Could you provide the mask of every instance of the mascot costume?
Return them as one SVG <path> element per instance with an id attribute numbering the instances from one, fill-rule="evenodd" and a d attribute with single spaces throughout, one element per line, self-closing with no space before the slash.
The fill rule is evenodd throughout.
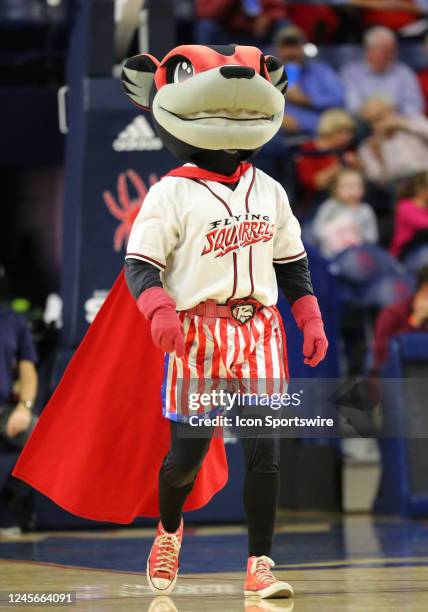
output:
<path id="1" fill-rule="evenodd" d="M 299 226 L 281 185 L 246 161 L 276 134 L 282 125 L 287 77 L 280 61 L 251 46 L 182 46 L 173 49 L 160 62 L 148 53 L 127 59 L 121 76 L 126 95 L 139 107 L 151 112 L 158 135 L 173 154 L 186 163 L 170 172 L 151 188 L 134 223 L 129 240 L 124 268 L 75 354 L 16 465 L 14 475 L 32 485 L 68 511 L 93 520 L 128 523 L 138 516 L 160 516 L 157 533 L 147 564 L 147 579 L 152 590 L 159 594 L 171 593 L 177 579 L 183 531 L 182 512 L 203 507 L 227 482 L 227 466 L 223 440 L 209 424 L 215 407 L 199 404 L 196 413 L 206 429 L 199 437 L 190 423 L 192 412 L 184 398 L 193 383 L 202 391 L 220 381 L 288 381 L 285 333 L 276 305 L 279 285 L 290 303 L 293 315 L 304 336 L 303 351 L 305 362 L 314 367 L 324 358 L 328 345 L 318 304 L 313 292 Z M 279 487 L 279 438 L 258 436 L 242 439 L 246 466 L 243 495 L 248 528 L 249 552 L 244 593 L 264 597 L 292 597 L 293 587 L 273 576 L 270 554 Z"/>

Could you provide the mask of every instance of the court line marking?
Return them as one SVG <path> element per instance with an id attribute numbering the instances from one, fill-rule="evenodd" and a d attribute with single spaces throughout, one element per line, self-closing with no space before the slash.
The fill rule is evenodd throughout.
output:
<path id="1" fill-rule="evenodd" d="M 377 557 L 358 559 L 352 559 L 331 561 L 316 563 L 290 564 L 291 565 L 281 564 L 277 564 L 276 568 L 281 571 L 297 571 L 301 569 L 310 570 L 319 570 L 355 568 L 366 568 L 370 567 L 374 568 L 391 567 L 411 567 L 413 566 L 428 567 L 428 557 L 419 557 L 413 556 L 411 557 L 384 557 L 386 558 Z"/>

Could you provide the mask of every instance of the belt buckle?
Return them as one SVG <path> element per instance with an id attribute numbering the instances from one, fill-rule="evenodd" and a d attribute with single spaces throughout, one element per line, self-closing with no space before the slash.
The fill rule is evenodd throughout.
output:
<path id="1" fill-rule="evenodd" d="M 243 325 L 253 318 L 257 311 L 258 304 L 256 300 L 246 299 L 245 298 L 240 300 L 234 300 L 229 303 L 229 306 L 231 317 L 240 324 Z"/>

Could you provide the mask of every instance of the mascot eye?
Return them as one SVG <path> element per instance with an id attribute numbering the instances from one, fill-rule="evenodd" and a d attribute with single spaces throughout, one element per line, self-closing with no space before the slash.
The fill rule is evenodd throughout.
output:
<path id="1" fill-rule="evenodd" d="M 194 69 L 191 63 L 184 60 L 179 62 L 176 66 L 174 70 L 173 79 L 174 83 L 180 83 L 194 76 Z"/>

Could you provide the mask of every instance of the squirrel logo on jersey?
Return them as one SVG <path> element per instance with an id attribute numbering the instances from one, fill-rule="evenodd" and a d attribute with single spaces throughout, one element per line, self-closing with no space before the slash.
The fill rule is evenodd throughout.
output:
<path id="1" fill-rule="evenodd" d="M 266 215 L 262 216 L 258 214 L 244 215 L 238 215 L 210 223 L 211 228 L 205 236 L 206 243 L 201 254 L 202 256 L 211 253 L 215 253 L 215 257 L 222 257 L 232 251 L 255 244 L 259 242 L 268 242 L 273 238 L 275 226 Z"/>

